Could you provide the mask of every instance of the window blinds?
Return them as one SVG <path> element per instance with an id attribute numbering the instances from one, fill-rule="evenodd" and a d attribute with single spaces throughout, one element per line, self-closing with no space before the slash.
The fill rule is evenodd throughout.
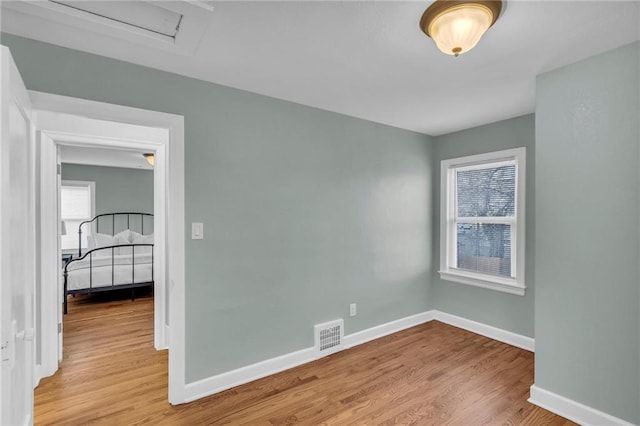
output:
<path id="1" fill-rule="evenodd" d="M 494 223 L 502 218 L 515 218 L 516 168 L 514 164 L 496 167 L 478 168 L 456 171 L 456 214 L 457 268 L 480 273 L 508 277 L 512 277 L 512 226 L 516 223 Z"/>
<path id="2" fill-rule="evenodd" d="M 61 220 L 65 222 L 66 234 L 61 236 L 61 249 L 78 249 L 78 228 L 81 222 L 92 218 L 92 200 L 91 187 L 88 183 L 87 185 L 62 185 L 61 190 L 60 206 L 61 208 Z M 91 227 L 87 225 L 83 227 L 83 235 L 91 235 Z M 86 238 L 81 244 L 84 249 L 87 245 Z"/>
<path id="3" fill-rule="evenodd" d="M 88 186 L 62 186 L 61 191 L 61 219 L 65 221 L 68 220 L 86 220 L 91 218 L 91 188 Z"/>
<path id="4" fill-rule="evenodd" d="M 514 164 L 505 166 L 463 171 L 457 171 L 456 176 L 457 202 L 457 217 L 498 217 L 515 216 L 515 210 L 516 168 Z"/>

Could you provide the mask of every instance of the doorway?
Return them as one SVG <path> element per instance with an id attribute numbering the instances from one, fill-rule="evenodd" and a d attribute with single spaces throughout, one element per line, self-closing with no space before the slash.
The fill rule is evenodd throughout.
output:
<path id="1" fill-rule="evenodd" d="M 179 116 L 36 92 L 29 92 L 38 117 L 38 161 L 40 165 L 40 186 L 39 190 L 40 212 L 57 211 L 57 182 L 60 145 L 87 148 L 136 150 L 154 154 L 154 226 L 155 242 L 154 293 L 156 300 L 154 308 L 154 344 L 157 349 L 169 349 L 169 403 L 176 404 L 184 401 L 184 320 L 184 201 L 183 118 Z M 41 235 L 41 284 L 37 290 L 36 304 L 39 312 L 36 348 L 36 379 L 55 374 L 61 357 L 62 293 L 57 277 L 62 266 L 59 238 L 61 232 L 59 219 L 41 213 L 38 219 Z"/>

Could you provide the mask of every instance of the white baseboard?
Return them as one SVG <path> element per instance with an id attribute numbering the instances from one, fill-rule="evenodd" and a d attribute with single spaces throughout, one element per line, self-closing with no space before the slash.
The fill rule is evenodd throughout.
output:
<path id="1" fill-rule="evenodd" d="M 33 376 L 34 383 L 33 385 L 34 389 L 38 386 L 42 377 L 41 374 L 41 364 L 36 364 L 33 371 L 34 377 Z"/>
<path id="2" fill-rule="evenodd" d="M 32 417 L 33 412 L 27 414 L 23 420 L 23 421 L 22 425 L 27 426 L 29 426 L 33 424 Z"/>
<path id="3" fill-rule="evenodd" d="M 154 324 L 154 347 L 157 351 L 164 350 L 169 348 L 169 343 L 170 329 L 168 325 L 164 324 L 165 325 L 159 325 L 160 329 L 156 329 Z"/>
<path id="4" fill-rule="evenodd" d="M 233 370 L 191 383 L 185 385 L 185 402 L 190 402 L 225 390 L 286 370 L 314 360 L 316 359 L 316 351 L 314 347 L 304 349 L 283 355 Z"/>
<path id="5" fill-rule="evenodd" d="M 439 311 L 432 311 L 434 314 L 434 319 L 438 321 L 482 335 L 498 341 L 512 345 L 529 351 L 534 352 L 535 348 L 535 340 L 532 338 L 484 324 L 464 318 Z"/>
<path id="6" fill-rule="evenodd" d="M 189 402 L 280 372 L 318 359 L 317 351 L 313 346 L 301 350 L 266 360 L 244 367 L 204 379 L 185 385 L 185 402 Z M 350 348 L 369 341 L 433 320 L 433 310 L 397 320 L 344 336 L 344 348 Z"/>
<path id="7" fill-rule="evenodd" d="M 433 320 L 435 311 L 428 311 L 414 315 L 369 328 L 361 331 L 344 336 L 344 343 L 345 349 L 353 347 L 387 335 L 401 331 Z"/>
<path id="8" fill-rule="evenodd" d="M 353 347 L 384 336 L 404 330 L 408 328 L 434 320 L 434 319 L 515 346 L 532 351 L 534 346 L 533 339 L 442 312 L 431 310 L 376 326 L 344 336 L 344 345 L 345 349 Z M 318 359 L 317 353 L 314 347 L 309 347 L 301 350 L 269 359 L 230 371 L 213 376 L 185 385 L 185 402 L 189 402 L 256 380 Z"/>
<path id="9" fill-rule="evenodd" d="M 167 324 L 163 327 L 165 328 L 164 335 L 164 345 L 163 349 L 168 349 L 170 346 L 170 328 Z"/>
<path id="10" fill-rule="evenodd" d="M 33 376 L 34 384 L 34 389 L 39 386 L 41 379 L 52 376 L 58 370 L 58 365 L 52 366 L 41 364 L 36 364 L 33 371 L 34 377 Z"/>
<path id="11" fill-rule="evenodd" d="M 568 419 L 582 425 L 611 425 L 609 426 L 618 425 L 630 426 L 633 424 L 580 403 L 536 386 L 532 385 L 530 389 L 530 395 L 529 402 Z"/>

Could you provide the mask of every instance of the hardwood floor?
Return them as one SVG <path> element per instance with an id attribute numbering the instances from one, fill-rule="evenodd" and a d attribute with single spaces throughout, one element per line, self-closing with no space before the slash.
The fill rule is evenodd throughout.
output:
<path id="1" fill-rule="evenodd" d="M 278 374 L 184 405 L 172 406 L 167 403 L 167 352 L 153 350 L 153 298 L 148 295 L 132 302 L 125 294 L 121 300 L 116 298 L 95 304 L 94 297 L 80 296 L 72 301 L 64 325 L 64 360 L 59 371 L 52 377 L 42 380 L 35 394 L 35 424 L 98 424 L 121 425 L 155 424 L 184 425 L 223 424 L 236 425 L 410 425 L 572 425 L 569 421 L 526 402 L 533 379 L 533 354 L 454 327 L 433 321 Z"/>

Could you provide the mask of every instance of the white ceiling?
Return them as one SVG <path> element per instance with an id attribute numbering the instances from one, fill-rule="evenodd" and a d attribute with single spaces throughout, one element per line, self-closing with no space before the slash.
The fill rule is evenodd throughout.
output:
<path id="1" fill-rule="evenodd" d="M 102 166 L 139 169 L 152 170 L 153 167 L 149 165 L 142 152 L 130 150 L 99 148 L 91 148 L 67 145 L 66 146 L 62 140 L 60 152 L 61 162 L 65 163 Z"/>
<path id="2" fill-rule="evenodd" d="M 417 26 L 421 15 L 431 1 L 358 1 L 206 2 L 214 6 L 210 19 L 199 45 L 187 52 L 169 51 L 159 47 L 154 48 L 138 37 L 92 30 L 90 26 L 70 24 L 11 10 L 11 2 L 2 2 L 2 31 L 225 85 L 431 135 L 438 135 L 533 112 L 535 104 L 535 79 L 538 74 L 640 39 L 640 1 L 521 1 L 507 0 L 500 18 L 472 51 L 457 58 L 441 54 Z"/>

